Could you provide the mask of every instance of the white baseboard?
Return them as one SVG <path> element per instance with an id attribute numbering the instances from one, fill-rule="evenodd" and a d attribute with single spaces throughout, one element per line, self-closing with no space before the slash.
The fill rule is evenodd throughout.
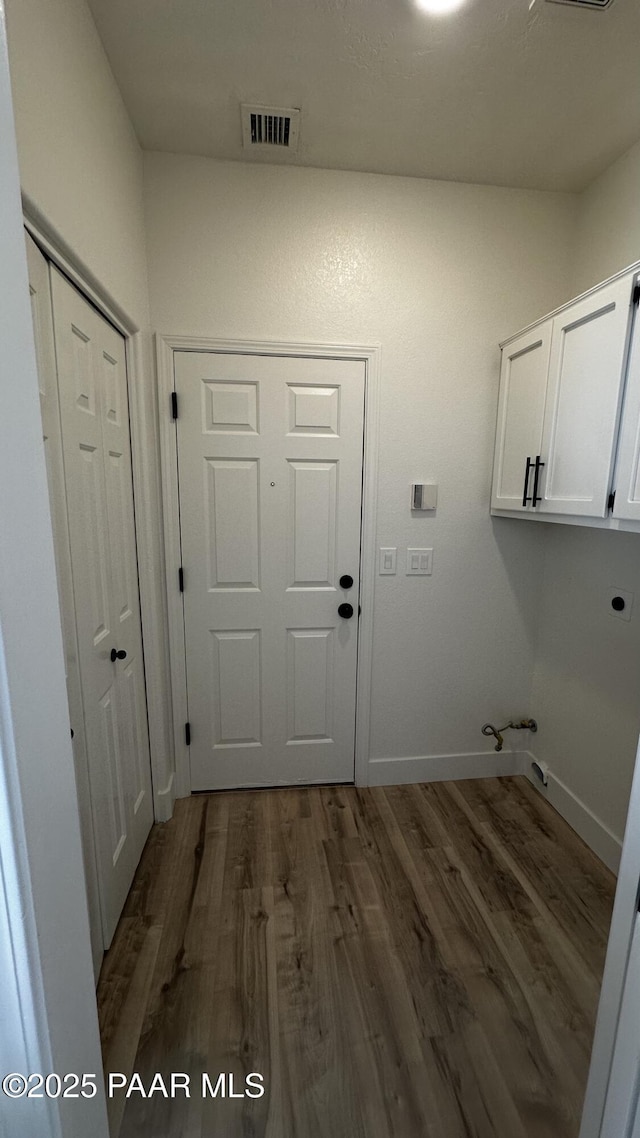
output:
<path id="1" fill-rule="evenodd" d="M 368 763 L 368 785 L 375 786 L 494 777 L 522 774 L 531 760 L 528 752 L 497 751 L 493 750 L 489 752 L 374 759 Z"/>
<path id="2" fill-rule="evenodd" d="M 546 788 L 531 772 L 531 763 L 536 757 L 530 753 L 524 772 L 535 787 L 570 825 L 601 860 L 617 875 L 621 856 L 622 840 L 618 837 L 551 771 L 548 775 L 548 784 Z"/>
<path id="3" fill-rule="evenodd" d="M 623 842 L 550 770 L 548 786 L 544 787 L 532 773 L 531 764 L 537 757 L 529 751 L 505 752 L 492 752 L 372 759 L 368 765 L 368 785 L 377 786 L 519 775 L 525 774 L 533 785 L 549 802 L 606 865 L 617 875 Z"/>
<path id="4" fill-rule="evenodd" d="M 173 771 L 165 788 L 155 793 L 154 797 L 155 807 L 155 822 L 165 822 L 170 820 L 173 814 L 173 810 L 176 796 L 174 786 L 174 782 L 175 776 Z"/>

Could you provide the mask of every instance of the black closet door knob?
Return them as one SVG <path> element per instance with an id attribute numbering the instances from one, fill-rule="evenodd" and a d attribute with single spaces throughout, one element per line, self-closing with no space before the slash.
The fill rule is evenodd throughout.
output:
<path id="1" fill-rule="evenodd" d="M 352 605 L 346 602 L 339 605 L 338 609 L 338 613 L 341 618 L 346 619 L 350 619 L 353 615 L 354 610 Z"/>
<path id="2" fill-rule="evenodd" d="M 353 577 L 347 574 L 340 577 L 339 582 L 341 588 L 345 590 L 350 589 L 353 585 Z"/>
<path id="3" fill-rule="evenodd" d="M 114 647 L 111 651 L 110 656 L 111 661 L 114 662 L 118 659 L 122 660 L 126 658 L 127 654 L 125 650 L 116 650 Z"/>

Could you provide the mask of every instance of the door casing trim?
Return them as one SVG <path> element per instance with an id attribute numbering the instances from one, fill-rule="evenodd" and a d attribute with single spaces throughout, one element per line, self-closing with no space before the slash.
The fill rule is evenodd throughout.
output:
<path id="1" fill-rule="evenodd" d="M 184 725 L 189 719 L 188 710 L 183 609 L 183 596 L 178 587 L 178 570 L 181 564 L 178 491 L 177 428 L 171 413 L 171 394 L 174 389 L 174 351 L 185 351 L 259 355 L 279 355 L 344 360 L 361 360 L 365 365 L 365 397 L 361 550 L 361 583 L 356 692 L 355 785 L 367 785 L 369 770 L 371 682 L 373 656 L 373 614 L 376 556 L 376 533 L 379 427 L 380 345 L 333 344 L 309 342 L 242 340 L 161 334 L 156 334 L 156 348 L 165 550 L 176 773 L 175 791 L 178 798 L 191 794 L 189 751 L 184 739 Z"/>

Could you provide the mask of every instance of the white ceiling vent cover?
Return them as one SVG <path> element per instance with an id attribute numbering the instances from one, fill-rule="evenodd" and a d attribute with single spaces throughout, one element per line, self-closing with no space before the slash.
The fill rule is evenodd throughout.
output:
<path id="1" fill-rule="evenodd" d="M 610 6 L 613 2 L 613 0 L 547 0 L 547 2 L 554 3 L 559 3 L 572 6 L 576 8 L 604 9 Z"/>
<path id="2" fill-rule="evenodd" d="M 264 150 L 274 148 L 285 149 L 292 153 L 297 153 L 298 144 L 300 109 L 241 104 L 243 146 L 245 150 Z"/>

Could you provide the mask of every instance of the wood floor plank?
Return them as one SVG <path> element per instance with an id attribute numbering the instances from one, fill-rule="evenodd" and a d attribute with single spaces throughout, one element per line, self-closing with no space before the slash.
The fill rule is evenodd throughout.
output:
<path id="1" fill-rule="evenodd" d="M 178 802 L 173 820 L 152 832 L 100 979 L 98 998 L 106 1069 L 138 1070 L 147 1085 L 156 1071 L 189 1073 L 193 1097 L 114 1100 L 110 1106 L 113 1138 L 441 1138 L 577 1138 L 614 887 L 611 875 L 526 780 L 507 778 L 384 788 L 324 787 L 200 795 Z M 228 1098 L 230 1074 L 237 1094 L 251 1071 L 264 1075 L 266 1092 L 262 1098 Z M 213 1082 L 224 1072 L 227 1096 L 201 1098 L 202 1072 Z"/>

